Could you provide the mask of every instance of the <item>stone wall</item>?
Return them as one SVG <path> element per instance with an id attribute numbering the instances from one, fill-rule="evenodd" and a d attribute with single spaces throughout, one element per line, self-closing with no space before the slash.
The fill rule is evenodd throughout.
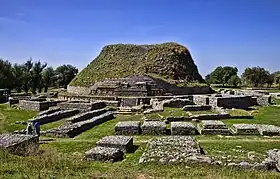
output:
<path id="1" fill-rule="evenodd" d="M 74 115 L 79 113 L 79 110 L 77 109 L 72 109 L 68 110 L 60 111 L 47 115 L 45 115 L 39 116 L 31 120 L 28 121 L 34 122 L 36 121 L 40 122 L 41 125 L 49 123 L 60 120 L 64 118 L 70 117 Z"/>
<path id="2" fill-rule="evenodd" d="M 76 101 L 72 101 L 70 102 L 66 102 L 58 104 L 58 108 L 59 106 L 60 108 L 65 110 L 66 109 L 79 109 L 83 111 L 85 111 L 99 109 L 106 107 L 105 103 L 101 101 L 97 101 L 92 103 L 88 103 Z"/>
<path id="3" fill-rule="evenodd" d="M 271 95 L 264 95 L 262 96 L 258 96 L 257 99 L 257 104 L 262 106 L 265 105 L 263 106 L 267 105 L 270 105 L 271 103 Z"/>
<path id="4" fill-rule="evenodd" d="M 232 109 L 230 108 L 246 109 L 251 106 L 252 106 L 252 98 L 249 96 L 230 95 L 229 95 L 225 95 L 227 96 L 217 97 L 210 97 L 209 99 L 209 103 L 210 105 L 216 107 L 214 106 L 226 108 Z"/>
<path id="5" fill-rule="evenodd" d="M 90 88 L 86 87 L 76 86 L 69 86 L 68 84 L 67 88 L 67 92 L 69 93 L 81 95 L 89 95 L 91 92 Z"/>
<path id="6" fill-rule="evenodd" d="M 1 134 L 0 137 L 0 150 L 1 148 L 13 154 L 26 156 L 29 155 L 33 155 L 37 153 L 39 149 L 39 136 L 26 135 L 16 134 Z"/>
<path id="7" fill-rule="evenodd" d="M 94 117 L 98 116 L 108 111 L 105 109 L 98 109 L 96 110 L 90 111 L 79 114 L 72 117 L 66 120 L 67 123 L 74 123 L 87 120 Z"/>
<path id="8" fill-rule="evenodd" d="M 209 105 L 209 96 L 203 95 L 193 95 L 193 102 L 198 105 Z"/>
<path id="9" fill-rule="evenodd" d="M 46 101 L 42 102 L 34 101 L 20 100 L 19 103 L 19 107 L 22 109 L 36 111 L 40 111 L 47 110 L 49 107 L 49 102 Z"/>

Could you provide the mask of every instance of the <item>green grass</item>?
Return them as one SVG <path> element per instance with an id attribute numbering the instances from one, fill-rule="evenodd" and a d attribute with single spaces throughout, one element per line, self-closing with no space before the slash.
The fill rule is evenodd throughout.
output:
<path id="1" fill-rule="evenodd" d="M 114 127 L 117 122 L 131 120 L 141 120 L 144 115 L 124 115 L 118 114 L 115 119 L 102 124 L 91 129 L 74 138 L 52 138 L 54 141 L 43 141 L 48 137 L 41 137 L 40 153 L 36 156 L 24 157 L 16 156 L 0 151 L 0 178 L 96 178 L 207 178 L 209 179 L 214 178 L 218 179 L 223 178 L 280 178 L 280 173 L 265 171 L 245 170 L 234 168 L 228 168 L 220 166 L 187 165 L 192 168 L 187 169 L 185 164 L 167 165 L 145 164 L 138 164 L 138 160 L 144 151 L 147 143 L 153 136 L 144 135 L 134 136 L 134 144 L 138 147 L 135 152 L 126 154 L 126 159 L 120 162 L 114 163 L 88 162 L 83 160 L 84 152 L 95 146 L 96 141 L 105 136 L 114 134 Z M 247 161 L 252 163 L 265 159 L 265 152 L 269 149 L 280 148 L 280 136 L 276 137 L 250 136 L 210 136 L 198 135 L 196 137 L 203 149 L 211 156 L 215 156 L 217 160 L 225 161 L 229 160 L 235 162 Z M 233 120 L 235 119 L 225 120 L 227 124 L 238 123 L 257 123 L 280 124 L 279 117 L 280 107 L 269 106 L 267 107 L 261 107 L 256 115 L 255 119 Z M 10 120 L 6 121 L 5 128 L 14 128 L 12 121 L 16 121 L 19 115 L 28 118 L 37 113 L 12 109 L 5 105 L 0 105 L 0 113 L 6 120 L 9 115 Z M 164 117 L 170 114 L 175 115 L 181 114 L 181 110 L 173 108 L 167 108 L 161 113 Z M 253 152 L 255 157 L 252 162 L 248 157 L 248 152 Z M 6 130 L 2 127 L 0 133 Z M 15 112 L 9 114 L 10 110 Z"/>
<path id="2" fill-rule="evenodd" d="M 191 111 L 192 116 L 193 115 L 204 114 L 217 114 L 217 112 L 213 110 L 206 110 L 202 111 Z"/>
<path id="3" fill-rule="evenodd" d="M 233 109 L 235 110 L 230 110 L 229 113 L 231 116 L 248 116 L 251 114 L 247 111 L 242 109 Z"/>
<path id="4" fill-rule="evenodd" d="M 20 130 L 25 128 L 25 125 L 17 124 L 14 123 L 17 121 L 26 121 L 29 119 L 33 118 L 37 113 L 38 112 L 31 111 L 27 111 L 16 109 L 11 108 L 6 104 L 0 104 L 0 133 L 5 133 L 12 132 L 16 130 Z"/>

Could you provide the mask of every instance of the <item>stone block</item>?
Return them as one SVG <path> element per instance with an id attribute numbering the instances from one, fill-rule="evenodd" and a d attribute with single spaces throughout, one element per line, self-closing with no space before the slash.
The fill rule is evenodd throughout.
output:
<path id="1" fill-rule="evenodd" d="M 90 161 L 94 161 L 111 162 L 115 162 L 123 160 L 124 156 L 124 154 L 122 150 L 116 148 L 100 147 L 95 147 L 89 150 L 90 151 L 85 152 L 85 160 Z"/>
<path id="2" fill-rule="evenodd" d="M 115 126 L 115 134 L 118 135 L 139 135 L 141 132 L 140 125 L 140 121 L 121 121 L 123 122 L 118 122 Z"/>
<path id="3" fill-rule="evenodd" d="M 203 156 L 203 152 L 198 143 L 193 137 L 189 136 L 165 136 L 163 137 L 158 137 L 151 139 L 147 145 L 146 151 L 143 154 L 139 160 L 139 163 L 148 163 L 150 162 L 163 163 L 211 163 L 211 159 L 209 157 Z"/>
<path id="4" fill-rule="evenodd" d="M 205 129 L 227 129 L 227 127 L 222 121 L 212 120 L 204 120 L 206 121 L 201 121 L 201 126 Z"/>
<path id="5" fill-rule="evenodd" d="M 117 148 L 123 151 L 124 152 L 133 152 L 133 137 L 129 136 L 116 135 L 114 136 L 106 136 L 101 139 L 96 143 L 97 145 L 97 146 L 113 148 Z"/>
<path id="6" fill-rule="evenodd" d="M 141 129 L 142 129 L 142 134 L 155 135 L 162 135 L 166 134 L 166 124 L 164 122 L 160 121 L 144 121 L 144 122 Z"/>
<path id="7" fill-rule="evenodd" d="M 171 135 L 192 135 L 196 134 L 196 129 L 194 125 L 192 123 L 188 122 L 171 122 Z"/>
<path id="8" fill-rule="evenodd" d="M 0 150 L 1 148 L 5 150 L 6 150 L 11 153 L 16 155 L 20 155 L 24 156 L 33 155 L 37 153 L 39 149 L 39 136 L 28 135 L 18 134 L 1 134 L 0 137 Z"/>
<path id="9" fill-rule="evenodd" d="M 183 107 L 183 110 L 186 111 L 200 111 L 211 110 L 212 107 L 209 105 L 187 105 Z"/>
<path id="10" fill-rule="evenodd" d="M 66 122 L 69 123 L 74 123 L 87 120 L 96 116 L 98 116 L 105 113 L 106 111 L 107 113 L 107 110 L 103 108 L 104 109 L 99 109 L 91 111 L 84 112 L 71 117 L 72 118 L 67 119 Z"/>
<path id="11" fill-rule="evenodd" d="M 259 135 L 259 132 L 256 126 L 257 125 L 251 124 L 233 124 L 232 126 L 232 130 L 234 134 L 239 135 Z"/>
<path id="12" fill-rule="evenodd" d="M 42 111 L 37 115 L 40 116 L 47 115 L 57 112 L 61 110 L 59 107 L 54 107 L 56 108 L 51 108 L 47 110 Z"/>
<path id="13" fill-rule="evenodd" d="M 280 134 L 280 127 L 278 126 L 270 125 L 266 125 L 256 124 L 256 126 L 258 130 L 261 135 L 272 136 L 279 136 Z"/>
<path id="14" fill-rule="evenodd" d="M 230 132 L 226 125 L 221 121 L 217 121 L 212 120 L 208 121 L 202 121 L 201 124 L 198 125 L 197 128 L 200 134 L 205 135 L 230 135 Z"/>

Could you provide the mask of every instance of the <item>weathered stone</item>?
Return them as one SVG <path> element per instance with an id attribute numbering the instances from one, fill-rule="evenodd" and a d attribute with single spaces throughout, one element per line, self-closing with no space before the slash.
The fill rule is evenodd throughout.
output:
<path id="1" fill-rule="evenodd" d="M 67 119 L 66 122 L 70 123 L 74 123 L 87 120 L 94 117 L 98 116 L 105 113 L 106 111 L 107 113 L 107 110 L 103 108 L 104 109 L 99 109 L 91 111 L 89 111 L 79 114 L 76 115 L 71 117 L 72 118 Z"/>
<path id="2" fill-rule="evenodd" d="M 210 110 L 212 107 L 209 105 L 187 105 L 183 107 L 183 110 L 186 111 L 201 111 Z"/>
<path id="3" fill-rule="evenodd" d="M 165 136 L 163 137 L 159 137 L 151 139 L 147 145 L 147 148 L 139 160 L 139 163 L 155 162 L 162 163 L 163 161 L 166 163 L 212 163 L 211 158 L 202 155 L 201 151 L 202 151 L 198 143 L 193 137 L 189 136 Z"/>
<path id="4" fill-rule="evenodd" d="M 43 111 L 38 114 L 38 116 L 48 115 L 59 111 L 62 110 L 58 107 L 54 107 L 56 108 L 51 108 L 47 110 Z"/>
<path id="5" fill-rule="evenodd" d="M 116 148 L 100 147 L 95 147 L 89 150 L 90 151 L 85 152 L 85 160 L 90 161 L 105 161 L 114 162 L 123 160 L 124 156 L 124 154 L 122 150 Z"/>
<path id="6" fill-rule="evenodd" d="M 230 118 L 230 115 L 227 113 L 221 113 L 219 114 L 201 114 L 193 115 L 189 118 L 193 119 L 196 118 L 194 119 L 205 120 L 217 120 L 226 119 Z"/>
<path id="7" fill-rule="evenodd" d="M 97 125 L 98 125 L 114 118 L 114 116 L 112 112 L 109 111 L 105 113 L 87 120 L 74 123 L 68 124 L 67 123 L 62 125 L 57 128 L 52 129 L 48 130 L 44 133 L 42 131 L 42 135 L 52 136 L 61 137 L 74 137 L 80 134 L 85 131 L 90 129 Z"/>
<path id="8" fill-rule="evenodd" d="M 196 129 L 194 125 L 192 123 L 188 122 L 171 122 L 171 135 L 192 135 L 196 134 Z"/>
<path id="9" fill-rule="evenodd" d="M 256 126 L 257 125 L 251 124 L 233 124 L 232 126 L 232 130 L 234 134 L 241 135 L 259 135 L 259 132 Z"/>
<path id="10" fill-rule="evenodd" d="M 65 110 L 66 109 L 79 109 L 83 111 L 89 111 L 99 109 L 101 109 L 107 106 L 105 104 L 103 101 L 96 101 L 91 103 L 87 103 L 83 101 L 72 101 L 70 102 L 64 102 L 57 105 L 60 107 L 60 108 Z"/>
<path id="11" fill-rule="evenodd" d="M 144 122 L 141 128 L 142 130 L 142 134 L 157 135 L 162 135 L 166 134 L 166 126 L 164 122 L 158 121 L 144 121 Z"/>
<path id="12" fill-rule="evenodd" d="M 118 135 L 139 135 L 141 131 L 140 126 L 140 121 L 121 121 L 123 122 L 118 122 L 115 126 L 115 134 Z"/>
<path id="13" fill-rule="evenodd" d="M 33 155 L 37 153 L 39 149 L 39 136 L 26 135 L 18 134 L 1 134 L 0 137 L 0 148 L 4 149 L 13 154 L 26 156 L 29 155 Z"/>
<path id="14" fill-rule="evenodd" d="M 163 107 L 172 107 L 181 108 L 187 105 L 192 105 L 194 104 L 191 100 L 187 99 L 175 98 L 171 99 L 162 101 L 163 105 Z"/>
<path id="15" fill-rule="evenodd" d="M 70 117 L 74 115 L 79 113 L 79 110 L 77 109 L 70 109 L 72 110 L 57 111 L 57 112 L 46 115 L 42 115 L 28 121 L 33 122 L 37 121 L 40 122 L 41 125 L 53 122 L 60 120 L 64 118 Z"/>
<path id="16" fill-rule="evenodd" d="M 106 136 L 101 139 L 96 143 L 97 145 L 97 146 L 113 148 L 117 148 L 123 151 L 124 152 L 133 152 L 133 137 L 129 136 L 116 135 L 114 136 Z"/>
<path id="17" fill-rule="evenodd" d="M 205 135 L 209 135 L 207 134 L 214 135 L 230 135 L 230 132 L 226 125 L 221 121 L 209 120 L 205 120 L 207 121 L 202 121 L 201 124 L 199 124 L 198 123 L 197 128 L 200 134 Z"/>
<path id="18" fill-rule="evenodd" d="M 280 127 L 278 126 L 271 125 L 257 124 L 256 126 L 258 130 L 261 135 L 273 136 L 277 136 L 280 135 Z"/>

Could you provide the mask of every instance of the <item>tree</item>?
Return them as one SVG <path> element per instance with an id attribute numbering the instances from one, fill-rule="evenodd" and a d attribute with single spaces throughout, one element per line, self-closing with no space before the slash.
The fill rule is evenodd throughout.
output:
<path id="1" fill-rule="evenodd" d="M 268 82 L 269 74 L 269 72 L 263 68 L 259 67 L 255 67 L 249 68 L 249 67 L 245 69 L 242 75 L 242 77 L 247 84 L 250 84 L 254 86 L 254 87 L 258 87 L 262 86 Z"/>
<path id="2" fill-rule="evenodd" d="M 31 58 L 24 64 L 23 65 L 23 79 L 22 84 L 23 82 L 23 88 L 26 94 L 27 92 L 28 94 L 29 89 L 30 89 L 32 77 L 31 72 L 32 66 L 33 68 L 33 63 Z"/>
<path id="3" fill-rule="evenodd" d="M 68 64 L 69 65 L 65 65 L 57 67 L 56 71 L 55 69 L 57 75 L 58 81 L 59 86 L 63 86 L 66 90 L 67 88 L 67 86 L 71 81 L 77 74 L 78 73 L 78 69 L 74 67 L 73 66 Z"/>
<path id="4" fill-rule="evenodd" d="M 271 87 L 273 85 L 274 81 L 274 74 L 269 74 L 267 78 L 267 87 Z"/>
<path id="5" fill-rule="evenodd" d="M 231 76 L 231 77 L 228 82 L 228 84 L 233 86 L 236 87 L 241 83 L 241 79 L 236 75 L 235 75 Z"/>
<path id="6" fill-rule="evenodd" d="M 55 72 L 52 67 L 47 67 L 49 68 L 44 69 L 42 73 L 42 80 L 44 87 L 44 92 L 47 92 L 49 87 L 51 86 L 55 86 L 54 85 Z"/>
<path id="7" fill-rule="evenodd" d="M 12 89 L 14 84 L 13 82 L 14 78 L 12 71 L 12 67 L 11 63 L 6 60 L 5 62 L 3 59 L 0 59 L 0 88 L 7 88 Z"/>
<path id="8" fill-rule="evenodd" d="M 218 66 L 215 70 L 208 75 L 206 77 L 208 82 L 215 84 L 222 84 L 223 86 L 228 83 L 231 77 L 232 76 L 237 75 L 238 69 L 236 67 L 224 66 L 226 67 Z"/>
<path id="9" fill-rule="evenodd" d="M 278 84 L 278 88 L 280 89 L 280 73 L 277 73 L 275 76 L 275 83 Z"/>
<path id="10" fill-rule="evenodd" d="M 42 90 L 42 73 L 43 69 L 48 65 L 45 63 L 41 63 L 40 60 L 36 62 L 35 62 L 31 71 L 32 79 L 32 93 L 35 94 L 36 94 L 36 89 L 38 89 L 39 94 Z"/>
<path id="11" fill-rule="evenodd" d="M 22 90 L 22 86 L 23 88 L 25 73 L 24 75 L 25 71 L 24 73 L 25 68 L 24 65 L 20 65 L 16 63 L 13 65 L 13 69 L 14 83 L 14 87 L 15 87 L 17 92 L 20 93 Z"/>

